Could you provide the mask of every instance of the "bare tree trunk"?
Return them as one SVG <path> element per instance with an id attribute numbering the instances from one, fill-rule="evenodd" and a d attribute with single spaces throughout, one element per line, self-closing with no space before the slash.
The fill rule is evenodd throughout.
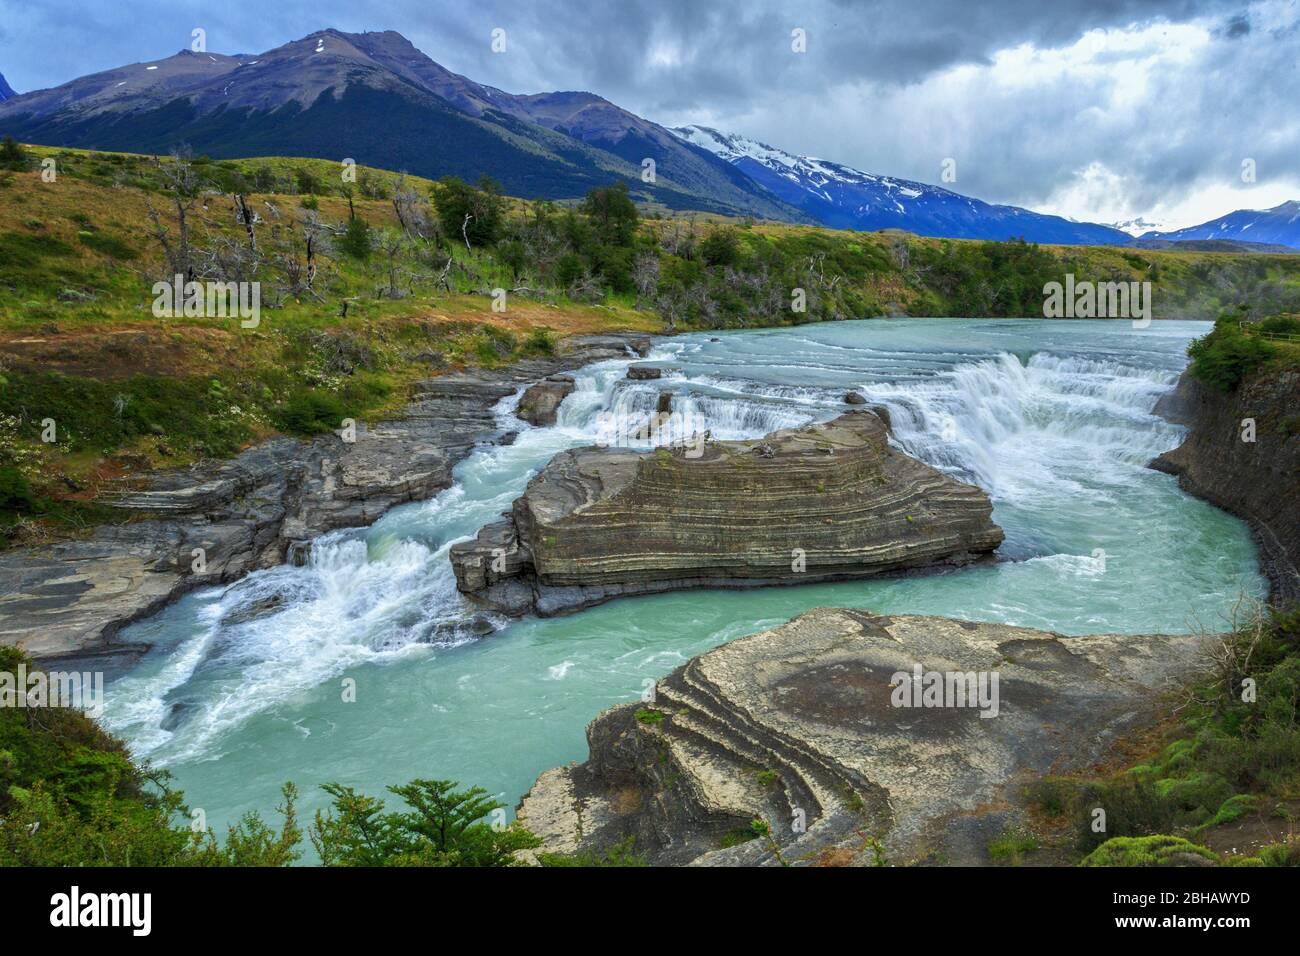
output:
<path id="1" fill-rule="evenodd" d="M 257 251 L 256 238 L 254 227 L 254 215 L 250 209 L 243 194 L 236 194 L 235 198 L 239 217 L 245 227 L 248 238 L 250 249 L 255 255 Z"/>

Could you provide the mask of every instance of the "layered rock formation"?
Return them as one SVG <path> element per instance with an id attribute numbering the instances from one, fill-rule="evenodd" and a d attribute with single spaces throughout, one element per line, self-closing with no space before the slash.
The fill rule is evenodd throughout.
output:
<path id="1" fill-rule="evenodd" d="M 988 841 L 1017 818 L 1020 780 L 1090 766 L 1119 738 L 1157 717 L 1163 691 L 1192 674 L 1205 637 L 1113 635 L 1069 637 L 1017 627 L 921 616 L 880 616 L 861 611 L 818 608 L 776 628 L 730 642 L 691 660 L 657 683 L 653 700 L 613 707 L 588 726 L 589 760 L 543 773 L 519 806 L 519 818 L 544 840 L 544 852 L 600 851 L 628 837 L 652 863 L 716 865 L 829 864 L 984 863 Z M 939 675 L 946 690 L 929 696 L 932 675 Z"/>
<path id="2" fill-rule="evenodd" d="M 189 588 L 227 583 L 250 571 L 278 564 L 326 531 L 370 524 L 395 505 L 429 498 L 452 484 L 452 468 L 480 442 L 492 439 L 498 428 L 493 406 L 523 385 L 590 362 L 647 353 L 650 343 L 644 336 L 574 336 L 554 358 L 523 361 L 498 371 L 453 373 L 422 382 L 401 418 L 358 427 L 354 443 L 329 434 L 307 442 L 281 438 L 252 448 L 233 459 L 148 477 L 143 487 L 123 489 L 111 503 L 133 514 L 133 521 L 98 528 L 87 538 L 0 554 L 0 642 L 18 644 L 39 659 L 124 650 L 110 641 L 121 627 L 157 610 Z"/>
<path id="3" fill-rule="evenodd" d="M 483 605 L 510 613 L 560 614 L 619 596 L 690 587 L 737 587 L 845 579 L 938 564 L 963 564 L 995 550 L 1004 535 L 991 520 L 991 502 L 979 488 L 958 482 L 888 445 L 885 423 L 865 409 L 820 425 L 777 432 L 759 441 L 702 442 L 646 452 L 588 447 L 560 453 L 532 481 L 507 518 L 484 528 L 476 539 L 452 546 L 451 557 L 459 589 Z"/>
<path id="4" fill-rule="evenodd" d="M 1222 392 L 1197 381 L 1189 371 L 1184 372 L 1175 389 L 1161 398 L 1153 411 L 1171 421 L 1191 427 L 1184 444 L 1152 461 L 1152 467 L 1178 476 L 1182 488 L 1248 521 L 1259 545 L 1262 569 L 1270 581 L 1272 598 L 1280 602 L 1300 600 L 1300 371 L 1258 372 L 1250 376 L 1233 392 Z M 1249 436 L 1246 420 L 1253 422 L 1253 441 L 1242 440 Z"/>

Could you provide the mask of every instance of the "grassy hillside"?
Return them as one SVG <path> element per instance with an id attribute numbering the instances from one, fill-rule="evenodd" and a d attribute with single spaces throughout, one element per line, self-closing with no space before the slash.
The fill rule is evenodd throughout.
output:
<path id="1" fill-rule="evenodd" d="M 1087 866 L 1163 866 L 1213 863 L 1253 866 L 1300 866 L 1300 840 L 1296 836 L 1296 818 L 1300 811 L 1300 722 L 1296 719 L 1300 692 L 1300 608 L 1251 613 L 1210 652 L 1207 674 L 1171 702 L 1171 718 L 1144 738 L 1127 741 L 1129 752 L 1091 774 L 1044 778 L 1029 785 L 1026 794 L 1035 811 L 1032 830 L 1004 837 L 990 851 L 1016 862 L 1080 862 Z"/>
<path id="2" fill-rule="evenodd" d="M 103 483 L 152 468 L 182 466 L 206 456 L 227 456 L 272 433 L 307 435 L 337 427 L 342 417 L 373 418 L 399 410 L 413 381 L 450 368 L 498 364 L 551 349 L 564 334 L 613 330 L 723 329 L 886 315 L 1042 315 L 1042 285 L 1072 272 L 1080 279 L 1153 282 L 1156 315 L 1207 318 L 1244 303 L 1272 311 L 1300 308 L 1300 258 L 935 240 L 898 233 L 857 233 L 635 208 L 618 189 L 597 190 L 584 204 L 529 203 L 455 182 L 447 185 L 362 167 L 348 180 L 337 162 L 288 158 L 184 162 L 113 153 L 13 146 L 0 152 L 0 536 L 6 544 L 66 532 L 112 516 L 95 501 Z M 154 316 L 152 284 L 181 270 L 199 280 L 259 282 L 262 307 L 259 326 L 242 329 L 237 318 Z M 505 290 L 504 311 L 493 311 L 492 291 Z M 41 169 L 50 160 L 57 174 L 50 182 Z"/>

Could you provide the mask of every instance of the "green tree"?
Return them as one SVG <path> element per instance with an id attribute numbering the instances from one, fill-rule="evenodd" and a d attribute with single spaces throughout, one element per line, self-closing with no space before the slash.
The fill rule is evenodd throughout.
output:
<path id="1" fill-rule="evenodd" d="M 607 245 L 630 246 L 634 239 L 638 222 L 638 214 L 635 204 L 629 196 L 627 184 L 621 181 L 611 186 L 595 188 L 588 192 L 581 210 L 592 221 L 599 241 Z"/>
<path id="2" fill-rule="evenodd" d="M 445 235 L 467 242 L 468 247 L 493 245 L 499 237 L 503 223 L 505 204 L 498 185 L 489 177 L 480 177 L 477 188 L 456 177 L 445 177 L 432 186 L 432 198 Z"/>
<path id="3" fill-rule="evenodd" d="M 312 172 L 308 169 L 302 167 L 295 169 L 295 180 L 298 193 L 306 195 L 315 194 L 321 190 L 321 186 L 319 181 Z"/>
<path id="4" fill-rule="evenodd" d="M 5 136 L 0 143 L 0 169 L 19 171 L 27 169 L 27 157 L 26 152 L 20 144 L 16 142 L 12 136 Z"/>
<path id="5" fill-rule="evenodd" d="M 498 244 L 496 251 L 497 256 L 503 265 L 510 269 L 513 283 L 518 284 L 529 262 L 528 252 L 523 242 L 517 239 L 511 239 Z"/>
<path id="6" fill-rule="evenodd" d="M 734 229 L 728 227 L 716 229 L 711 233 L 700 243 L 700 252 L 705 264 L 711 267 L 724 266 L 735 266 L 739 260 L 740 252 L 738 235 Z"/>
<path id="7" fill-rule="evenodd" d="M 508 826 L 495 827 L 484 820 L 503 806 L 477 787 L 458 792 L 453 781 L 416 779 L 403 786 L 389 786 L 388 791 L 402 798 L 411 810 L 404 812 L 384 812 L 384 802 L 333 782 L 323 787 L 333 798 L 332 812 L 317 812 L 310 836 L 324 864 L 332 866 L 445 866 L 496 867 L 516 865 L 515 851 L 538 847 L 541 841 L 516 821 Z"/>
<path id="8" fill-rule="evenodd" d="M 338 243 L 340 250 L 353 258 L 363 261 L 368 260 L 373 248 L 373 240 L 372 231 L 367 221 L 358 217 L 352 217 L 348 222 L 343 235 L 339 238 Z"/>
<path id="9" fill-rule="evenodd" d="M 1217 320 L 1214 329 L 1207 335 L 1192 342 L 1187 349 L 1191 360 L 1191 372 L 1195 377 L 1221 391 L 1232 391 L 1254 369 L 1272 357 L 1274 351 L 1267 341 L 1244 332 L 1238 327 L 1239 317 L 1227 313 Z"/>

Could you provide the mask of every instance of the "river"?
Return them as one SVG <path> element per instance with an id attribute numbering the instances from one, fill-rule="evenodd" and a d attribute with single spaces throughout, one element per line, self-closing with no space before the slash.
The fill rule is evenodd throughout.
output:
<path id="1" fill-rule="evenodd" d="M 1001 621 L 1071 634 L 1176 632 L 1223 627 L 1240 595 L 1264 594 L 1253 545 L 1243 523 L 1179 490 L 1174 479 L 1145 468 L 1146 461 L 1180 443 L 1183 430 L 1149 414 L 1186 364 L 1186 343 L 1209 329 L 1206 323 L 1158 322 L 1137 330 L 1128 322 L 1019 320 L 887 319 L 683 337 L 661 341 L 651 357 L 681 369 L 658 382 L 629 382 L 622 361 L 587 367 L 553 428 L 532 428 L 513 418 L 513 398 L 497 407 L 502 429 L 521 431 L 513 445 L 484 445 L 459 465 L 455 485 L 432 500 L 395 509 L 370 528 L 332 534 L 316 542 L 308 565 L 260 571 L 229 587 L 200 590 L 124 632 L 122 639 L 153 644 L 136 668 L 109 685 L 105 721 L 141 756 L 166 769 L 219 833 L 246 810 L 270 811 L 285 780 L 297 782 L 306 814 L 324 802 L 318 784 L 332 780 L 371 792 L 421 776 L 481 785 L 512 807 L 541 770 L 586 757 L 584 727 L 603 707 L 639 698 L 646 684 L 713 645 L 779 623 L 812 606 L 831 605 Z M 1006 538 L 997 564 L 921 576 L 748 591 L 694 591 L 617 601 L 570 617 L 491 622 L 501 629 L 489 634 L 455 591 L 446 549 L 507 509 L 531 476 L 557 451 L 604 437 L 615 408 L 648 413 L 663 387 L 675 392 L 675 408 L 701 417 L 715 438 L 749 438 L 842 414 L 850 388 L 889 408 L 896 441 L 908 452 L 989 492 Z"/>

